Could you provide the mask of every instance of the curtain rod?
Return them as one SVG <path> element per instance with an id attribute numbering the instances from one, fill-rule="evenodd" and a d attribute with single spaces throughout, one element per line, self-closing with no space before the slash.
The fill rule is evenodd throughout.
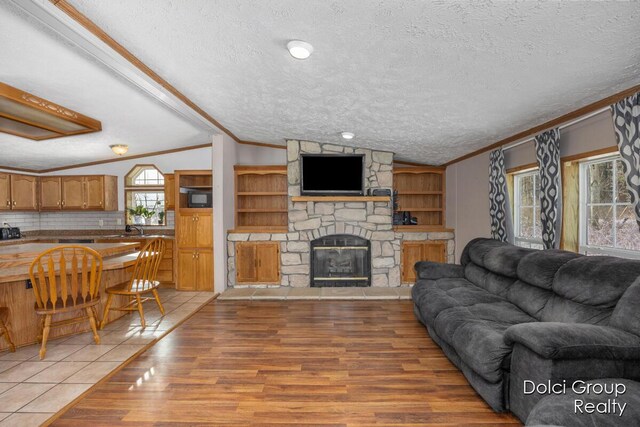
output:
<path id="1" fill-rule="evenodd" d="M 600 109 L 592 112 L 573 120 L 558 126 L 559 129 L 563 129 L 571 126 L 595 116 L 606 111 L 610 110 L 609 106 Z M 534 136 L 531 136 L 517 142 L 512 143 L 502 147 L 503 151 L 511 149 L 519 146 L 526 143 L 534 140 Z"/>

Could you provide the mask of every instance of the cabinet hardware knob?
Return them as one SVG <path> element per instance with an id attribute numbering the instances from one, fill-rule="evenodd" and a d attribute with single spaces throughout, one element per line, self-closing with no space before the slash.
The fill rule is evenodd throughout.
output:
<path id="1" fill-rule="evenodd" d="M 6 203 L 7 206 L 10 206 L 11 202 L 10 204 L 10 200 L 7 200 Z"/>
<path id="2" fill-rule="evenodd" d="M 17 203 L 14 199 L 13 204 L 15 207 L 17 204 Z"/>

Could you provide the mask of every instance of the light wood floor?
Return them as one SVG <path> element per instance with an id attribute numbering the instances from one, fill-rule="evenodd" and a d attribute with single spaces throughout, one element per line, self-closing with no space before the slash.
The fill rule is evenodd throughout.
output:
<path id="1" fill-rule="evenodd" d="M 60 426 L 134 426 L 178 424 L 189 425 L 317 425 L 336 426 L 521 425 L 512 415 L 494 413 L 474 391 L 428 336 L 425 330 L 414 318 L 410 301 L 325 301 L 217 301 L 209 304 L 193 317 L 157 343 L 105 383 L 98 386 L 54 423 Z"/>

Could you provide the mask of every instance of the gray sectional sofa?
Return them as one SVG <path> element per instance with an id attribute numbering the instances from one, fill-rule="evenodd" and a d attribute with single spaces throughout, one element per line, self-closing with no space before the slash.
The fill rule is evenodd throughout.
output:
<path id="1" fill-rule="evenodd" d="M 412 290 L 415 315 L 452 362 L 460 369 L 474 388 L 495 411 L 510 411 L 524 421 L 544 394 L 524 394 L 525 380 L 541 383 L 604 378 L 619 378 L 640 380 L 640 261 L 611 257 L 587 256 L 560 250 L 531 250 L 490 239 L 480 238 L 470 242 L 463 251 L 460 265 L 420 262 L 415 267 L 418 279 Z"/>

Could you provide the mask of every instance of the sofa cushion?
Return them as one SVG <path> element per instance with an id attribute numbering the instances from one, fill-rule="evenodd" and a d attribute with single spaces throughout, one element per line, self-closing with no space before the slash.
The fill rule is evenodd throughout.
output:
<path id="1" fill-rule="evenodd" d="M 615 327 L 640 336 L 640 276 L 625 292 L 616 306 L 614 311 L 611 316 L 610 322 L 610 326 Z"/>
<path id="2" fill-rule="evenodd" d="M 465 266 L 465 278 L 473 284 L 493 294 L 504 298 L 507 294 L 509 287 L 514 283 L 515 279 L 494 273 L 483 268 L 474 263 L 470 263 Z"/>
<path id="3" fill-rule="evenodd" d="M 510 245 L 507 246 L 497 247 L 488 252 L 483 259 L 485 268 L 493 273 L 515 279 L 517 278 L 517 269 L 520 262 L 525 256 L 534 252 L 539 252 L 536 250 Z"/>
<path id="4" fill-rule="evenodd" d="M 468 243 L 463 252 L 461 259 L 462 265 L 466 265 L 469 262 L 473 262 L 481 266 L 484 266 L 484 259 L 488 252 L 495 248 L 509 245 L 508 243 L 492 239 L 484 238 L 477 238 Z"/>
<path id="5" fill-rule="evenodd" d="M 552 249 L 543 251 L 535 251 L 525 256 L 518 265 L 517 272 L 518 278 L 522 281 L 540 288 L 547 289 L 551 289 L 555 275 L 563 265 L 572 260 L 584 256 L 576 253 Z"/>
<path id="6" fill-rule="evenodd" d="M 433 328 L 441 339 L 456 349 L 461 359 L 487 381 L 496 382 L 502 380 L 503 374 L 502 368 L 508 368 L 505 363 L 505 359 L 510 355 L 511 347 L 504 340 L 505 331 L 511 326 L 522 323 L 532 322 L 536 320 L 523 312 L 514 305 L 505 300 L 497 302 L 479 303 L 467 307 L 458 306 L 443 310 L 436 316 Z"/>
<path id="7" fill-rule="evenodd" d="M 412 297 L 414 302 L 418 307 L 423 318 L 428 324 L 432 324 L 439 313 L 450 308 L 460 306 L 468 306 L 480 303 L 499 302 L 504 300 L 483 290 L 473 285 L 465 279 L 446 278 L 437 280 L 419 280 L 414 286 L 412 290 Z"/>

